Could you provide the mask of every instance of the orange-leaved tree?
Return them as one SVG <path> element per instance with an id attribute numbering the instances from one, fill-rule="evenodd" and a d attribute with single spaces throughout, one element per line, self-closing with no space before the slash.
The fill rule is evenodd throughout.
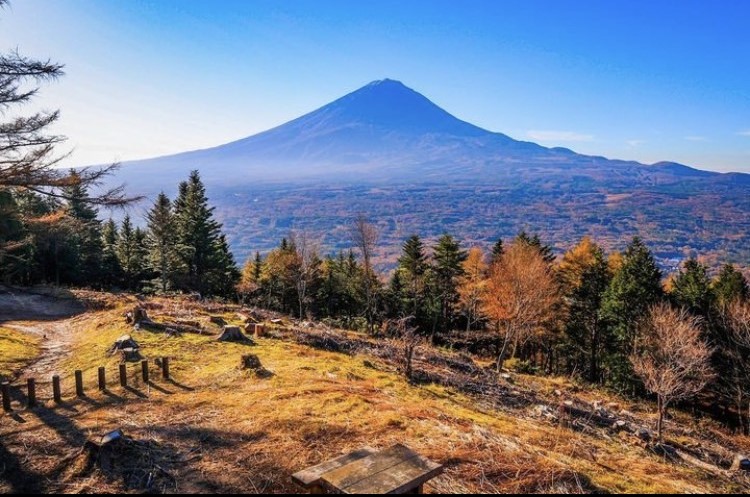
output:
<path id="1" fill-rule="evenodd" d="M 508 348 L 512 347 L 511 355 L 515 354 L 516 348 L 544 331 L 546 326 L 554 321 L 560 298 L 559 286 L 551 268 L 537 248 L 525 243 L 513 242 L 491 266 L 482 299 L 482 309 L 488 318 L 494 322 L 499 338 L 497 369 L 500 370 Z"/>

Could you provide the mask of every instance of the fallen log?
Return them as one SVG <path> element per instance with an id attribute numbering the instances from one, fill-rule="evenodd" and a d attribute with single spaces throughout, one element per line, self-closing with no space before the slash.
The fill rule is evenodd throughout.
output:
<path id="1" fill-rule="evenodd" d="M 596 413 L 577 408 L 571 405 L 567 405 L 563 403 L 559 405 L 558 410 L 561 413 L 577 419 L 592 423 L 601 428 L 612 428 L 617 420 L 612 418 L 602 416 Z"/>

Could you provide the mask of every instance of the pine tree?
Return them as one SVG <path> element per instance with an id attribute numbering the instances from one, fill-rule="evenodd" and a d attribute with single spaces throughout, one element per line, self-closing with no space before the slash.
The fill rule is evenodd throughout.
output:
<path id="1" fill-rule="evenodd" d="M 76 171 L 71 171 L 72 184 L 62 189 L 67 204 L 65 210 L 66 215 L 69 219 L 70 235 L 66 241 L 72 264 L 68 267 L 70 281 L 79 285 L 99 284 L 103 275 L 101 269 L 102 262 L 101 258 L 102 254 L 101 224 L 99 220 L 97 211 L 90 203 L 87 188 Z"/>
<path id="2" fill-rule="evenodd" d="M 233 255 L 229 248 L 225 234 L 220 234 L 217 242 L 214 248 L 212 263 L 212 268 L 209 274 L 211 279 L 211 293 L 227 297 L 234 295 L 235 288 L 240 278 L 240 273 L 238 269 Z"/>
<path id="3" fill-rule="evenodd" d="M 715 298 L 715 302 L 721 307 L 726 306 L 738 299 L 742 300 L 747 299 L 750 294 L 747 281 L 741 272 L 737 271 L 734 266 L 726 263 L 723 267 L 715 281 L 713 283 L 712 287 Z"/>
<path id="4" fill-rule="evenodd" d="M 490 258 L 490 265 L 498 261 L 502 256 L 504 252 L 504 243 L 501 237 L 495 243 L 492 248 Z"/>
<path id="5" fill-rule="evenodd" d="M 567 317 L 565 325 L 566 335 L 564 351 L 568 361 L 568 372 L 579 371 L 592 382 L 600 382 L 600 359 L 601 355 L 603 327 L 599 316 L 603 297 L 611 278 L 606 258 L 602 249 L 586 236 L 579 244 L 564 255 L 558 267 L 558 271 L 567 304 Z"/>
<path id="6" fill-rule="evenodd" d="M 404 316 L 412 315 L 424 328 L 425 308 L 425 277 L 428 269 L 428 265 L 423 243 L 418 235 L 413 235 L 402 245 L 402 254 L 399 259 L 397 269 L 400 273 L 400 280 L 404 286 L 404 294 L 401 299 L 401 308 Z"/>
<path id="7" fill-rule="evenodd" d="M 28 262 L 28 252 L 29 244 L 25 227 L 21 220 L 17 203 L 9 190 L 0 188 L 0 281 L 10 284 L 22 274 Z"/>
<path id="8" fill-rule="evenodd" d="M 123 280 L 126 288 L 131 289 L 135 288 L 141 269 L 139 266 L 138 240 L 130 216 L 126 214 L 119 231 L 116 249 L 118 260 L 123 272 Z"/>
<path id="9" fill-rule="evenodd" d="M 120 284 L 123 276 L 122 269 L 117 253 L 118 237 L 119 239 L 117 224 L 110 218 L 102 227 L 101 239 L 102 241 L 102 249 L 101 266 L 102 282 L 106 285 L 115 285 Z"/>
<path id="10" fill-rule="evenodd" d="M 435 330 L 439 329 L 443 332 L 448 332 L 454 321 L 455 308 L 459 299 L 458 287 L 460 277 L 464 275 L 463 264 L 467 257 L 467 253 L 460 248 L 460 244 L 450 235 L 445 234 L 439 238 L 433 252 L 433 270 L 435 277 L 435 295 L 439 306 L 438 321 L 437 326 L 433 330 L 433 341 L 434 343 Z"/>
<path id="11" fill-rule="evenodd" d="M 179 263 L 177 255 L 177 239 L 172 210 L 172 203 L 163 191 L 158 197 L 154 205 L 147 215 L 147 227 L 148 267 L 158 278 L 160 290 L 164 293 L 173 286 Z"/>
<path id="12" fill-rule="evenodd" d="M 694 314 L 708 318 L 713 304 L 713 294 L 711 290 L 711 284 L 708 274 L 708 268 L 694 259 L 689 259 L 685 263 L 683 268 L 673 280 L 670 296 L 678 306 L 684 307 Z"/>
<path id="13" fill-rule="evenodd" d="M 629 357 L 634 350 L 637 338 L 637 328 L 639 321 L 645 317 L 651 307 L 663 298 L 663 290 L 661 284 L 661 274 L 651 253 L 640 238 L 635 237 L 628 246 L 624 254 L 621 268 L 614 276 L 602 299 L 601 318 L 604 322 L 608 333 L 608 348 L 607 361 L 610 384 L 622 391 L 636 392 L 641 386 L 635 380 Z"/>
<path id="14" fill-rule="evenodd" d="M 532 237 L 523 229 L 517 236 L 515 240 L 519 243 L 523 243 L 538 250 L 540 254 L 547 263 L 550 264 L 555 261 L 555 256 L 552 247 L 548 245 L 542 244 L 540 237 L 535 233 Z"/>
<path id="15" fill-rule="evenodd" d="M 213 219 L 213 208 L 209 206 L 204 186 L 197 171 L 193 171 L 187 181 L 180 184 L 179 193 L 174 205 L 174 216 L 177 240 L 178 254 L 185 269 L 183 279 L 185 288 L 208 294 L 225 294 L 232 292 L 239 276 L 236 266 L 225 239 L 221 235 L 221 225 Z"/>

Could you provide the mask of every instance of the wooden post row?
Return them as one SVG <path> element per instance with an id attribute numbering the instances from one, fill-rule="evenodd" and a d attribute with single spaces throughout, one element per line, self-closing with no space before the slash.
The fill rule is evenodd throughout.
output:
<path id="1" fill-rule="evenodd" d="M 82 371 L 76 369 L 75 374 L 76 395 L 79 399 L 85 396 L 83 384 L 83 380 Z"/>
<path id="2" fill-rule="evenodd" d="M 33 408 L 37 406 L 36 391 L 36 383 L 34 378 L 27 378 L 27 392 L 28 390 L 27 402 L 28 408 Z"/>
<path id="3" fill-rule="evenodd" d="M 53 393 L 53 398 L 54 402 L 58 404 L 62 402 L 60 382 L 60 376 L 56 375 L 52 377 Z"/>
<path id="4" fill-rule="evenodd" d="M 169 358 L 168 357 L 164 357 L 163 359 L 162 357 L 162 373 L 163 377 L 166 381 L 170 379 Z"/>
<path id="5" fill-rule="evenodd" d="M 120 386 L 123 387 L 127 387 L 127 368 L 126 364 L 120 364 L 119 367 L 119 374 Z"/>
<path id="6" fill-rule="evenodd" d="M 7 412 L 11 412 L 12 410 L 11 404 L 10 389 L 10 384 L 7 382 L 3 382 L 0 386 L 0 390 L 2 394 L 2 400 L 3 410 Z"/>
<path id="7" fill-rule="evenodd" d="M 102 391 L 106 390 L 106 371 L 105 367 L 99 367 L 98 370 L 98 387 L 100 391 Z"/>

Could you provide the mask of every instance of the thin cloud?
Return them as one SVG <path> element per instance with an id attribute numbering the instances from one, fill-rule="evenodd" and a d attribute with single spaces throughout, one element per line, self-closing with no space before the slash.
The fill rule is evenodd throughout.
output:
<path id="1" fill-rule="evenodd" d="M 702 136 L 687 136 L 683 138 L 688 141 L 700 142 L 704 142 L 709 140 L 706 137 Z"/>
<path id="2" fill-rule="evenodd" d="M 590 142 L 594 140 L 594 136 L 592 135 L 579 133 L 571 131 L 541 130 L 528 130 L 527 135 L 531 138 L 539 141 L 562 142 Z"/>
<path id="3" fill-rule="evenodd" d="M 737 133 L 737 135 L 741 136 L 750 137 L 750 130 L 745 130 Z"/>
<path id="4" fill-rule="evenodd" d="M 629 140 L 626 142 L 629 146 L 634 148 L 646 143 L 646 141 L 644 140 L 635 139 L 633 140 Z"/>

